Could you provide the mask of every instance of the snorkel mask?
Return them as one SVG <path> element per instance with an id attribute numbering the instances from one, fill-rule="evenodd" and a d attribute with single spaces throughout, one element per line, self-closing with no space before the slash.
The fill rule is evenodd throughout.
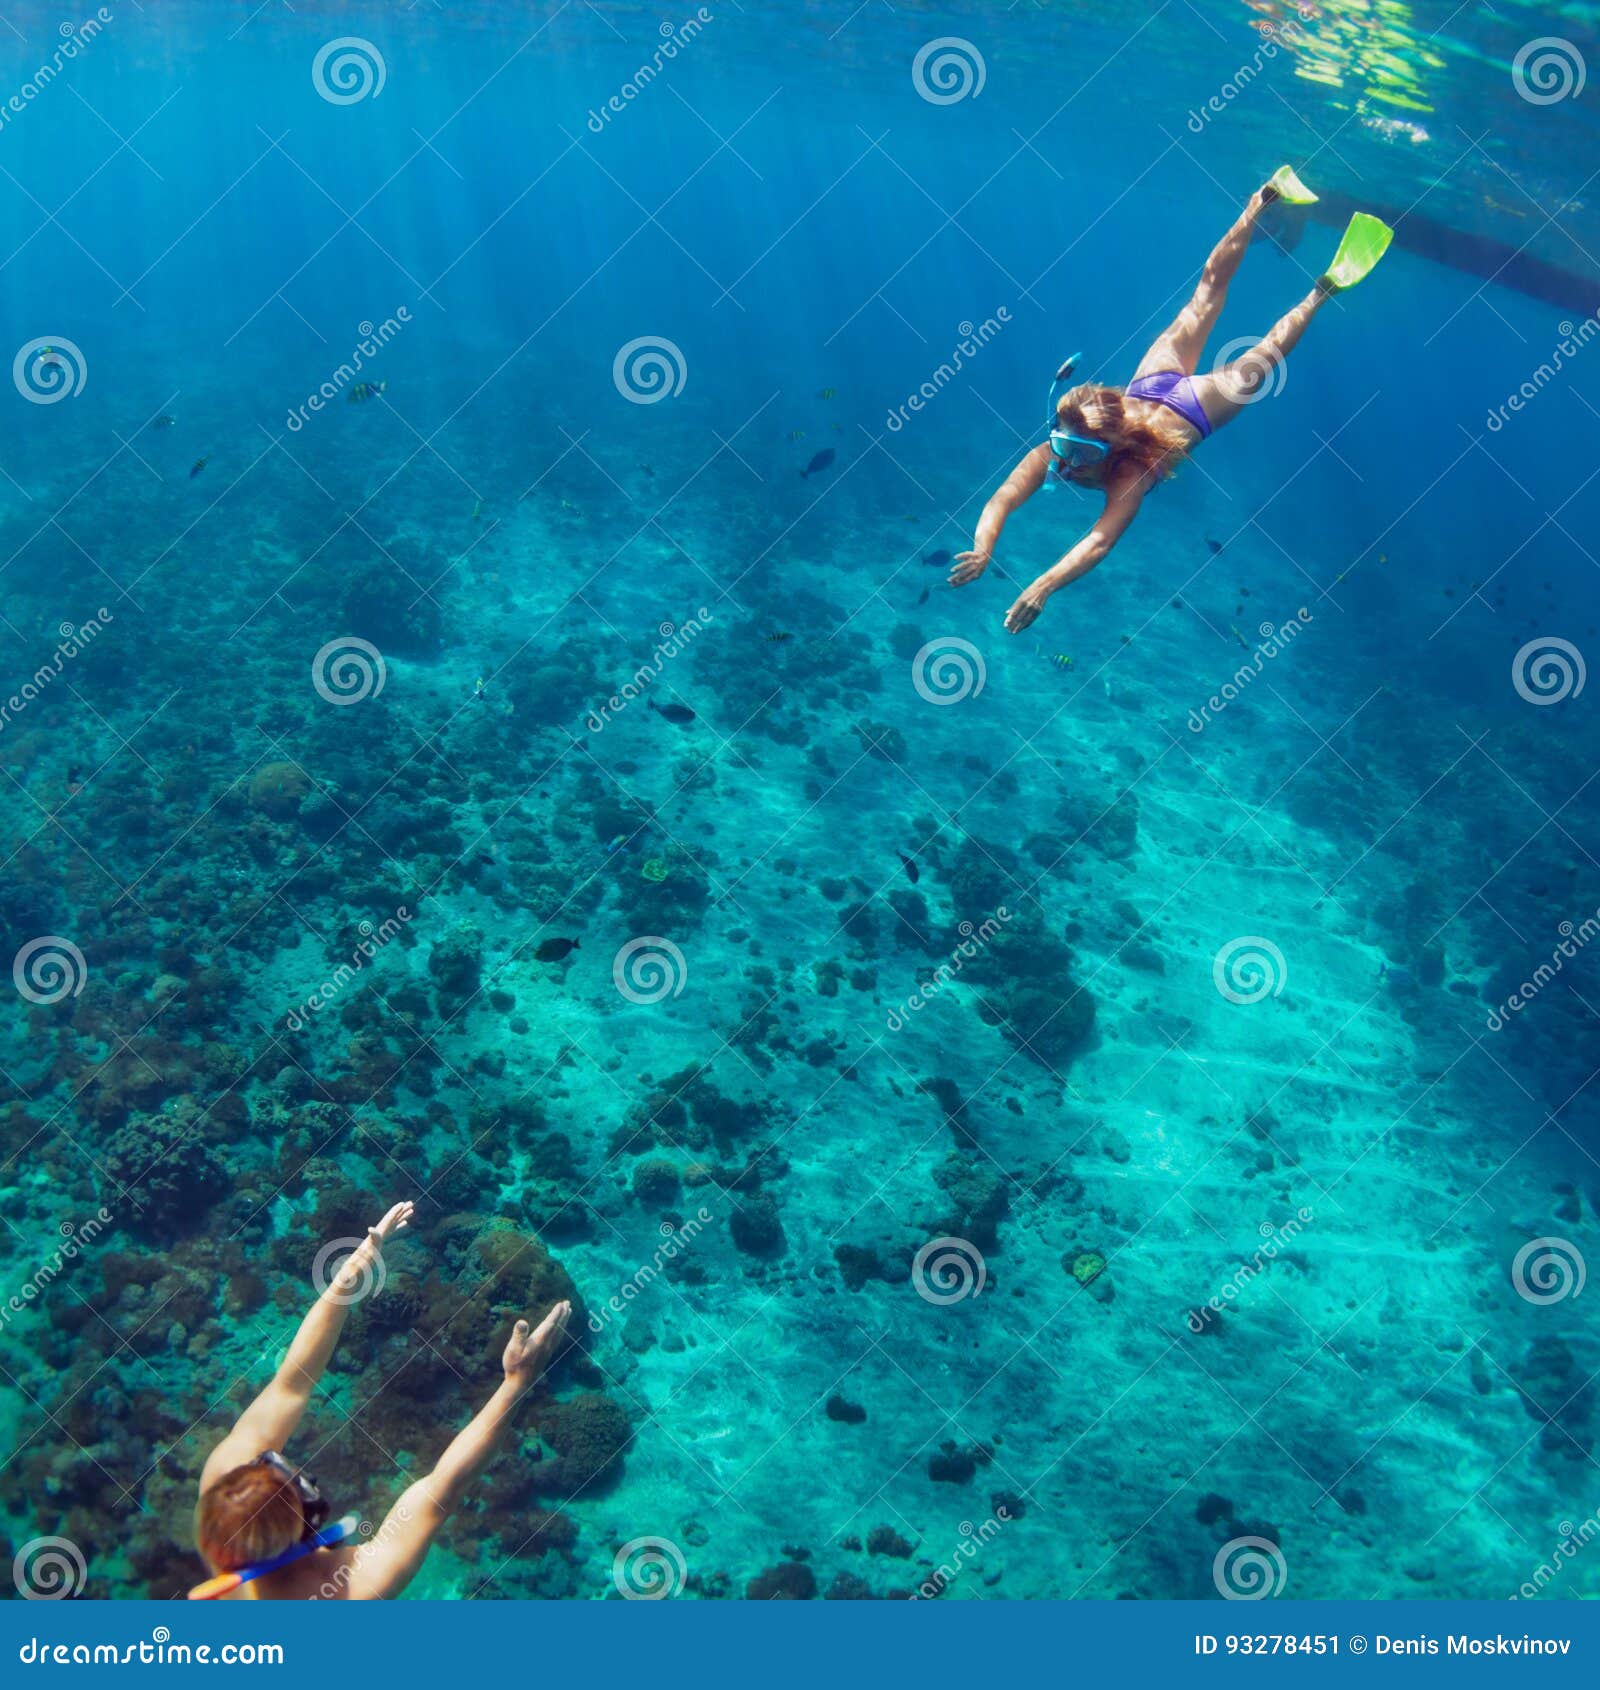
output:
<path id="1" fill-rule="evenodd" d="M 299 1502 L 304 1522 L 300 1541 L 304 1542 L 315 1537 L 329 1513 L 329 1504 L 322 1494 L 315 1478 L 298 1469 L 294 1469 L 278 1451 L 270 1450 L 263 1452 L 252 1465 L 269 1467 L 293 1485 Z"/>
<path id="2" fill-rule="evenodd" d="M 1074 353 L 1061 364 L 1056 373 L 1049 392 L 1047 418 L 1048 437 L 1052 458 L 1044 483 L 1047 490 L 1068 479 L 1071 471 L 1096 465 L 1108 455 L 1109 447 L 1103 442 L 1058 428 L 1057 409 L 1060 399 L 1073 384 L 1072 377 L 1082 354 Z"/>

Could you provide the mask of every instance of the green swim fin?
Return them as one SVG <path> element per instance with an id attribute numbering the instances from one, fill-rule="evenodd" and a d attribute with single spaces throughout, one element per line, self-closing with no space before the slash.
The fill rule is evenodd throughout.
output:
<path id="1" fill-rule="evenodd" d="M 1300 206 L 1316 203 L 1319 196 L 1308 188 L 1289 164 L 1283 164 L 1270 179 L 1268 185 L 1276 191 L 1279 200 L 1284 204 Z"/>
<path id="2" fill-rule="evenodd" d="M 1369 274 L 1385 253 L 1393 237 L 1393 230 L 1379 219 L 1367 213 L 1357 212 L 1352 217 L 1344 233 L 1334 258 L 1323 279 L 1337 292 L 1355 285 Z"/>

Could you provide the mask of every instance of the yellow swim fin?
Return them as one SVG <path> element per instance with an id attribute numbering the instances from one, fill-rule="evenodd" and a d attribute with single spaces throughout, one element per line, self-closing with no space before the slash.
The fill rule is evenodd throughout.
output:
<path id="1" fill-rule="evenodd" d="M 1283 164 L 1270 179 L 1268 185 L 1275 190 L 1279 200 L 1284 204 L 1300 206 L 1316 203 L 1319 196 L 1307 187 L 1289 164 Z"/>
<path id="2" fill-rule="evenodd" d="M 1357 212 L 1351 218 L 1323 281 L 1337 292 L 1355 285 L 1368 275 L 1384 255 L 1393 237 L 1393 230 L 1379 219 L 1367 213 Z"/>

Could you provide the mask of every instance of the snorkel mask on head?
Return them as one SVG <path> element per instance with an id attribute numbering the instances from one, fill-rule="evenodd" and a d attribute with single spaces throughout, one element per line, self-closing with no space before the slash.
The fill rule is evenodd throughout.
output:
<path id="1" fill-rule="evenodd" d="M 293 1468 L 278 1451 L 266 1450 L 258 1457 L 254 1465 L 269 1467 L 291 1483 L 295 1490 L 304 1521 L 301 1542 L 314 1538 L 329 1512 L 329 1504 L 322 1494 L 315 1478 L 298 1469 Z"/>
<path id="2" fill-rule="evenodd" d="M 1072 378 L 1082 353 L 1074 353 L 1061 364 L 1054 377 L 1048 396 L 1048 437 L 1052 457 L 1043 486 L 1048 489 L 1067 479 L 1072 471 L 1097 465 L 1109 454 L 1109 448 L 1104 442 L 1075 434 L 1058 427 L 1057 407 L 1064 393 L 1073 385 Z"/>

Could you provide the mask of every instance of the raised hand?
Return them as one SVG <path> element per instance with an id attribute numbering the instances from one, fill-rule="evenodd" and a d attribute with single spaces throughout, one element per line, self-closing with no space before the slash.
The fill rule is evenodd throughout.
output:
<path id="1" fill-rule="evenodd" d="M 405 1228 L 411 1219 L 416 1205 L 410 1201 L 402 1201 L 392 1206 L 376 1225 L 368 1229 L 368 1241 L 378 1249 L 392 1234 Z"/>
<path id="2" fill-rule="evenodd" d="M 503 1368 L 507 1381 L 525 1389 L 539 1378 L 565 1331 L 572 1309 L 570 1301 L 562 1301 L 552 1306 L 536 1329 L 531 1329 L 526 1319 L 517 1321 L 503 1353 Z"/>

